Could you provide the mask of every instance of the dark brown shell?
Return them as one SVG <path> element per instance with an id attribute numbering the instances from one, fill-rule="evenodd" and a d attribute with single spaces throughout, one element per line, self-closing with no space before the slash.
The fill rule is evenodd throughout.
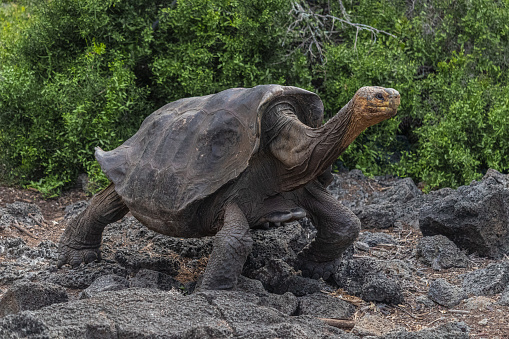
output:
<path id="1" fill-rule="evenodd" d="M 319 97 L 312 93 L 299 88 L 274 85 L 262 85 L 250 89 L 238 88 L 226 90 L 212 95 L 182 99 L 168 104 L 153 113 L 145 119 L 138 132 L 116 149 L 106 152 L 97 147 L 95 155 L 103 170 L 115 185 L 115 189 L 130 209 L 138 214 L 154 217 L 161 219 L 163 215 L 170 216 L 182 211 L 191 203 L 211 195 L 226 183 L 240 175 L 248 167 L 250 158 L 258 149 L 260 142 L 260 122 L 263 115 L 274 100 L 280 99 L 292 101 L 296 107 L 299 118 L 306 124 L 315 127 L 322 123 L 323 115 L 323 105 Z"/>

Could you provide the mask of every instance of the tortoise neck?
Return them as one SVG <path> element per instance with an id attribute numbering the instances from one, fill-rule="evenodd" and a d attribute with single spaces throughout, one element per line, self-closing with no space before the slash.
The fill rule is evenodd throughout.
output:
<path id="1" fill-rule="evenodd" d="M 305 185 L 315 179 L 325 171 L 357 136 L 356 126 L 351 126 L 353 111 L 353 103 L 349 102 L 332 118 L 325 124 L 319 127 L 312 128 L 299 121 L 290 107 L 279 105 L 279 110 L 275 109 L 267 114 L 262 128 L 265 132 L 268 150 L 278 161 L 278 186 L 283 191 L 289 191 Z"/>
<path id="2" fill-rule="evenodd" d="M 315 129 L 316 136 L 310 145 L 313 149 L 312 155 L 309 160 L 318 162 L 310 167 L 319 168 L 318 172 L 321 173 L 335 162 L 338 157 L 343 153 L 350 144 L 360 133 L 356 125 L 356 120 L 352 119 L 353 113 L 353 104 L 351 100 L 333 117 L 323 125 Z"/>

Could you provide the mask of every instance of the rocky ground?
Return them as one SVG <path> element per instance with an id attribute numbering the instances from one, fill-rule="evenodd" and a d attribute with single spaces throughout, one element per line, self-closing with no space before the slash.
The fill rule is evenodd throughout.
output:
<path id="1" fill-rule="evenodd" d="M 34 191 L 0 187 L 0 338 L 7 338 L 157 338 L 218 338 L 222 337 L 271 338 L 509 338 L 509 177 L 490 170 L 482 180 L 456 190 L 445 189 L 423 195 L 411 180 L 389 177 L 370 179 L 357 170 L 337 175 L 329 190 L 345 205 L 352 209 L 361 220 L 363 229 L 359 239 L 345 256 L 337 272 L 326 281 L 306 278 L 291 267 L 296 255 L 311 239 L 315 231 L 310 222 L 292 223 L 267 230 L 253 230 L 254 248 L 246 263 L 238 291 L 195 291 L 196 283 L 203 271 L 212 248 L 212 238 L 182 239 L 167 237 L 149 231 L 129 215 L 106 228 L 102 245 L 103 262 L 56 270 L 57 244 L 66 222 L 86 206 L 86 196 L 79 190 L 68 192 L 58 199 L 44 200 Z"/>

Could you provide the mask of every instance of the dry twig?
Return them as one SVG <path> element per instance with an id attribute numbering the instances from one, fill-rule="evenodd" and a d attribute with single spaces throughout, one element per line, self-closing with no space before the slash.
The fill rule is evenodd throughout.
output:
<path id="1" fill-rule="evenodd" d="M 306 1 L 296 0 L 292 0 L 292 8 L 289 13 L 295 20 L 287 27 L 287 37 L 291 35 L 298 35 L 298 40 L 301 41 L 297 48 L 290 52 L 287 56 L 291 55 L 297 50 L 301 49 L 308 55 L 315 59 L 319 59 L 322 63 L 326 61 L 323 52 L 323 48 L 324 44 L 332 42 L 332 35 L 341 31 L 336 29 L 337 24 L 346 25 L 350 26 L 356 29 L 354 45 L 354 49 L 356 49 L 359 32 L 365 30 L 371 32 L 372 40 L 375 43 L 377 39 L 377 34 L 384 34 L 396 38 L 396 36 L 390 33 L 365 24 L 351 22 L 351 20 L 346 11 L 341 0 L 338 0 L 343 18 L 341 18 L 328 14 L 319 14 L 314 12 L 309 6 Z"/>
<path id="2" fill-rule="evenodd" d="M 327 324 L 327 325 L 339 328 L 346 329 L 350 329 L 354 327 L 355 326 L 355 322 L 350 320 L 345 320 L 329 318 L 319 318 L 317 319 L 321 320 Z"/>
<path id="3" fill-rule="evenodd" d="M 428 323 L 426 327 L 428 327 L 436 322 L 443 320 L 447 319 L 445 318 L 447 317 L 441 317 L 439 318 L 438 318 L 429 323 Z"/>
<path id="4" fill-rule="evenodd" d="M 407 233 L 407 237 L 406 235 L 403 241 L 406 242 L 409 236 L 413 233 L 411 229 L 408 235 Z"/>
<path id="5" fill-rule="evenodd" d="M 393 248 L 404 247 L 396 244 L 394 244 L 384 243 L 380 243 L 373 247 L 388 248 Z"/>
<path id="6" fill-rule="evenodd" d="M 459 310 L 451 309 L 447 311 L 451 313 L 464 314 L 470 314 L 470 311 L 466 310 Z"/>
<path id="7" fill-rule="evenodd" d="M 403 308 L 399 306 L 394 306 L 398 309 L 402 311 L 408 315 L 415 319 L 419 319 L 421 318 L 411 313 Z"/>
<path id="8" fill-rule="evenodd" d="M 34 214 L 30 213 L 28 213 L 28 216 L 34 221 L 37 226 L 42 227 L 43 227 L 42 224 L 48 225 L 47 224 L 43 217 L 42 220 L 42 221 L 37 220 L 37 219 Z"/>
<path id="9" fill-rule="evenodd" d="M 14 222 L 10 224 L 13 226 L 17 229 L 23 233 L 27 234 L 28 236 L 32 237 L 32 238 L 37 240 L 38 238 L 32 234 L 20 225 L 17 221 L 18 220 L 14 220 Z"/>

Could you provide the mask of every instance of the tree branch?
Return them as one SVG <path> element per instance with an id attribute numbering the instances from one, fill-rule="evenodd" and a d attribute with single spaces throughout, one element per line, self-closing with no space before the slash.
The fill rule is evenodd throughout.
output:
<path id="1" fill-rule="evenodd" d="M 338 0 L 343 19 L 329 14 L 319 14 L 314 12 L 309 6 L 305 0 L 291 0 L 292 7 L 289 13 L 295 20 L 288 25 L 285 39 L 282 45 L 285 45 L 287 38 L 291 38 L 300 42 L 296 50 L 303 50 L 305 54 L 314 59 L 318 59 L 322 63 L 326 62 L 323 50 L 324 44 L 332 41 L 332 35 L 340 32 L 334 28 L 337 22 L 355 28 L 356 30 L 354 45 L 355 50 L 357 46 L 359 31 L 366 30 L 372 33 L 372 41 L 375 42 L 378 34 L 384 34 L 396 38 L 396 36 L 390 33 L 365 24 L 351 22 L 351 20 L 341 0 Z M 292 54 L 296 51 L 294 50 L 286 55 L 288 56 Z"/>

